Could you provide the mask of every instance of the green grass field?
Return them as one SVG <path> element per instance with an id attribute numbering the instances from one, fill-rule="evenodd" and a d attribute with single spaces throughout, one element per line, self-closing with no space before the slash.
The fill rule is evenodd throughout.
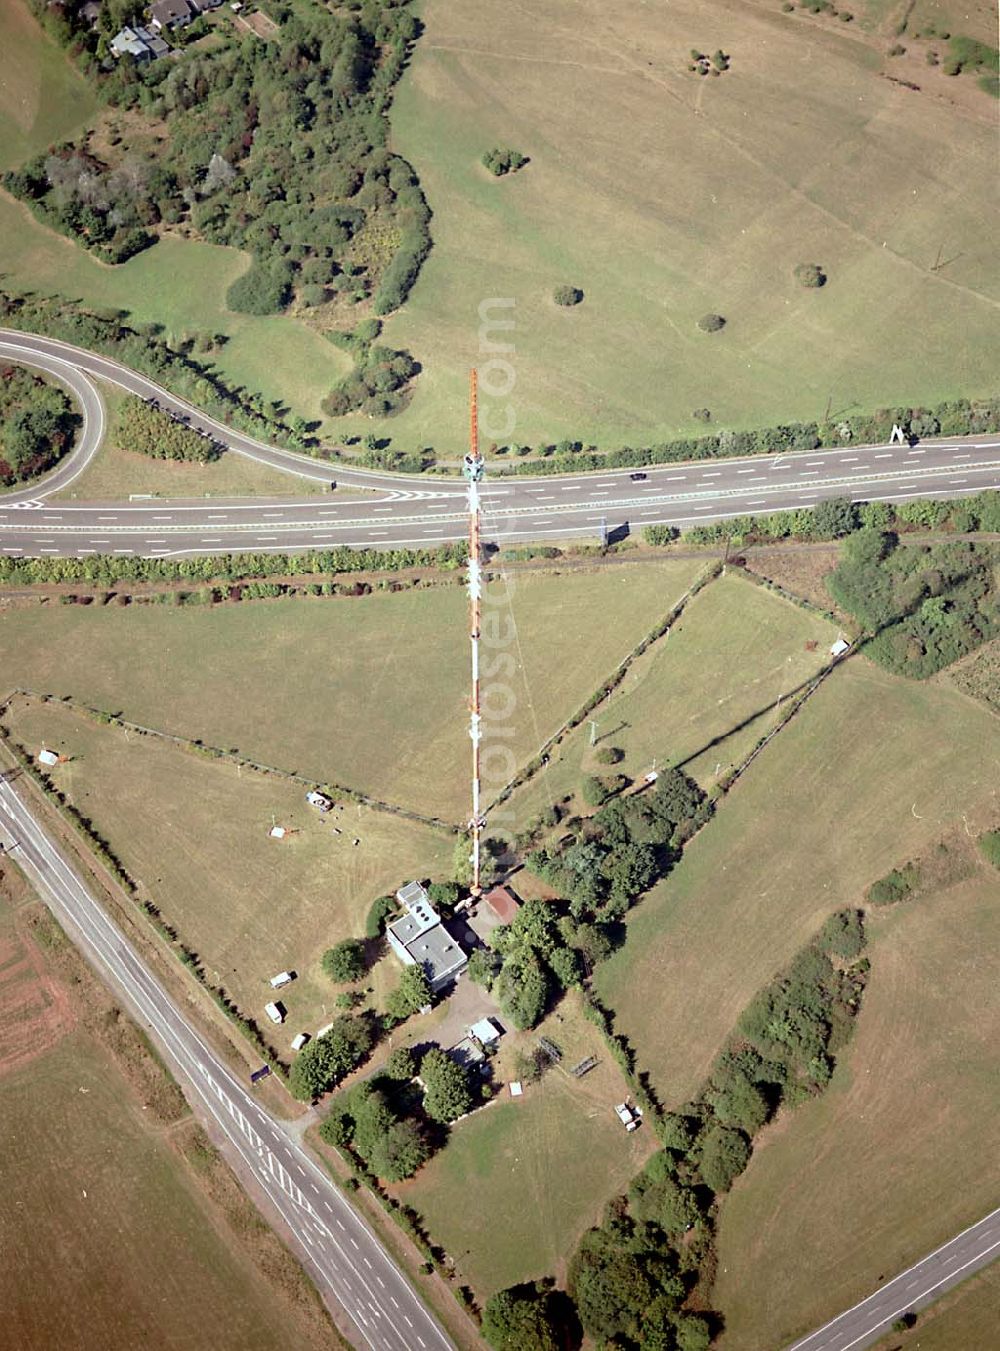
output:
<path id="1" fill-rule="evenodd" d="M 351 364 L 347 357 L 306 326 L 288 318 L 239 316 L 225 309 L 225 294 L 230 284 L 248 265 L 246 256 L 231 249 L 170 238 L 118 267 L 106 266 L 69 241 L 39 224 L 25 208 L 0 190 L 0 281 L 10 289 L 37 289 L 93 305 L 125 308 L 139 322 L 159 322 L 176 339 L 193 330 L 229 333 L 231 340 L 215 360 L 227 379 L 288 403 L 305 417 L 321 417 L 320 400 Z M 0 171 L 78 131 L 96 112 L 96 102 L 89 87 L 39 29 L 22 0 L 8 0 L 0 9 Z"/>
<path id="2" fill-rule="evenodd" d="M 116 438 L 115 415 L 126 395 L 101 381 L 101 391 L 109 417 L 110 430 L 96 457 L 81 475 L 54 497 L 87 501 L 122 501 L 131 494 L 148 494 L 176 498 L 213 496 L 282 495 L 307 496 L 323 491 L 316 482 L 270 469 L 244 456 L 224 452 L 219 460 L 204 464 L 190 462 L 158 460 L 134 451 L 122 449 Z"/>
<path id="3" fill-rule="evenodd" d="M 228 748 L 237 746 L 243 754 L 458 822 L 467 816 L 469 745 L 467 732 L 468 650 L 465 590 L 453 586 L 353 599 L 281 601 L 204 608 L 30 607 L 0 614 L 0 640 L 5 645 L 4 682 L 55 694 L 71 694 L 102 709 L 121 710 L 127 718 Z M 681 595 L 701 565 L 696 561 L 678 561 L 602 571 L 515 576 L 510 605 L 487 602 L 484 635 L 505 643 L 503 652 L 484 654 L 484 705 L 487 738 L 510 745 L 522 765 Z M 487 792 L 507 766 L 490 758 L 483 761 Z"/>
<path id="4" fill-rule="evenodd" d="M 393 108 L 394 144 L 416 166 L 433 209 L 435 246 L 406 308 L 386 326 L 388 340 L 413 351 L 424 366 L 411 406 L 392 424 L 401 443 L 442 445 L 464 396 L 466 369 L 477 348 L 478 304 L 489 297 L 514 298 L 516 329 L 493 337 L 513 343 L 514 391 L 492 399 L 488 372 L 479 391 L 485 426 L 503 426 L 508 402 L 516 417 L 515 441 L 576 436 L 613 446 L 695 429 L 691 410 L 708 406 L 718 425 L 741 426 L 823 416 L 826 411 L 987 391 L 995 383 L 991 358 L 1000 276 L 989 242 L 994 182 L 990 99 L 964 113 L 880 79 L 881 54 L 845 29 L 766 6 L 681 2 L 658 8 L 558 1 L 539 13 L 489 1 L 472 9 L 430 0 L 423 14 L 427 26 Z M 510 179 L 492 179 L 478 161 L 493 145 L 513 146 L 532 161 Z M 724 77 L 700 79 L 685 70 L 691 47 L 711 52 L 721 45 L 733 59 Z M 791 276 L 800 261 L 819 261 L 830 279 L 820 291 L 805 291 Z M 553 305 L 552 288 L 562 282 L 582 287 L 586 300 L 573 310 Z M 695 321 L 713 310 L 729 320 L 724 333 L 706 336 Z M 933 273 L 942 246 L 949 265 Z"/>
<path id="5" fill-rule="evenodd" d="M 612 1110 L 628 1091 L 594 1027 L 583 1019 L 578 1002 L 570 995 L 537 1030 L 558 1044 L 568 1066 L 593 1053 L 602 1062 L 579 1081 L 554 1068 L 515 1101 L 504 1088 L 499 1100 L 453 1128 L 448 1144 L 412 1181 L 393 1188 L 398 1197 L 420 1211 L 432 1236 L 454 1260 L 461 1275 L 482 1299 L 509 1285 L 551 1274 L 563 1276 L 565 1265 L 583 1231 L 599 1221 L 604 1202 L 628 1185 L 656 1144 L 648 1128 L 628 1134 Z M 505 1038 L 500 1080 L 511 1077 L 513 1046 L 535 1047 L 536 1034 L 511 1034 Z"/>
<path id="6" fill-rule="evenodd" d="M 753 1351 L 787 1344 L 876 1288 L 878 1273 L 895 1274 L 1000 1203 L 1000 1086 L 996 1077 L 995 1034 L 1000 1002 L 992 956 L 1000 940 L 996 877 L 982 863 L 977 876 L 945 891 L 876 915 L 869 952 L 873 969 L 854 1037 L 825 1095 L 778 1122 L 763 1134 L 749 1167 L 722 1209 L 715 1302 L 726 1317 L 723 1351 Z M 996 1334 L 995 1277 L 982 1300 L 970 1300 L 967 1328 L 941 1314 L 938 1335 L 926 1342 L 922 1319 L 905 1345 L 984 1349 L 996 1339 L 972 1336 L 972 1328 L 988 1326 L 975 1306 L 994 1298 L 991 1334 Z"/>
<path id="7" fill-rule="evenodd" d="M 300 975 L 280 996 L 289 1013 L 287 1028 L 274 1031 L 274 1044 L 282 1049 L 299 1030 L 313 1031 L 332 1017 L 336 989 L 322 974 L 319 963 L 324 950 L 345 936 L 362 934 L 370 901 L 414 877 L 448 875 L 455 842 L 450 836 L 390 815 L 348 804 L 326 821 L 304 802 L 305 788 L 193 755 L 154 738 L 141 738 L 94 722 L 57 705 L 16 706 L 7 724 L 15 737 L 34 751 L 44 743 L 74 758 L 53 770 L 53 778 L 76 806 L 90 818 L 135 879 L 141 882 L 182 939 L 200 955 L 210 980 L 227 988 L 245 1013 L 261 1019 L 263 1006 L 273 995 L 267 980 L 282 969 Z M 273 822 L 296 832 L 280 842 L 268 836 Z"/>
<path id="8" fill-rule="evenodd" d="M 637 660 L 608 703 L 595 713 L 598 739 L 592 749 L 589 720 L 580 726 L 553 755 L 548 766 L 510 799 L 519 828 L 553 802 L 578 789 L 584 775 L 623 772 L 636 779 L 656 764 L 679 763 L 705 786 L 742 759 L 775 722 L 771 707 L 813 677 L 829 658 L 828 648 L 836 633 L 832 626 L 757 586 L 731 575 L 718 579 L 692 599 L 673 631 Z M 625 751 L 625 759 L 610 770 L 596 762 L 595 751 L 612 745 Z"/>
<path id="9" fill-rule="evenodd" d="M 716 819 L 686 849 L 681 864 L 630 916 L 627 943 L 596 973 L 599 994 L 617 1013 L 616 1029 L 628 1036 L 662 1100 L 677 1104 L 696 1091 L 744 1006 L 811 937 L 830 912 L 861 900 L 864 887 L 902 861 L 918 855 L 964 817 L 981 830 L 994 812 L 1000 729 L 994 716 L 961 694 L 889 676 L 857 657 L 837 670 L 756 761 L 721 805 Z"/>

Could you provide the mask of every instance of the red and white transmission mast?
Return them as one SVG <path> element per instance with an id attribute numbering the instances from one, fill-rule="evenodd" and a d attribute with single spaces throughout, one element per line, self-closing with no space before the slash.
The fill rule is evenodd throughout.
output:
<path id="1" fill-rule="evenodd" d="M 469 451 L 463 459 L 463 476 L 467 479 L 469 520 L 468 590 L 470 602 L 470 625 L 472 692 L 470 707 L 470 734 L 473 750 L 472 783 L 472 815 L 469 823 L 472 845 L 472 881 L 470 890 L 473 901 L 481 895 L 480 868 L 481 834 L 485 823 L 480 806 L 480 761 L 481 727 L 479 653 L 482 589 L 481 526 L 480 486 L 484 472 L 484 464 L 478 444 L 477 373 L 474 368 L 470 373 L 470 410 Z"/>

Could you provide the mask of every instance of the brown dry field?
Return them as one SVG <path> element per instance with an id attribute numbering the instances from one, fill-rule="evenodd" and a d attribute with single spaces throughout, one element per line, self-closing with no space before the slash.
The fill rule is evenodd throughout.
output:
<path id="1" fill-rule="evenodd" d="M 996 713 L 1000 715 L 1000 639 L 995 639 L 941 673 L 937 678 L 943 684 L 950 685 L 983 702 Z"/>
<path id="2" fill-rule="evenodd" d="M 836 613 L 835 606 L 825 586 L 825 579 L 836 566 L 840 555 L 839 545 L 834 544 L 815 548 L 796 550 L 789 548 L 753 548 L 746 553 L 746 566 L 749 571 L 769 580 L 826 611 Z"/>
<path id="3" fill-rule="evenodd" d="M 289 1016 L 284 1027 L 266 1030 L 281 1055 L 298 1030 L 313 1031 L 331 1019 L 338 990 L 320 971 L 322 951 L 340 939 L 363 932 L 365 914 L 372 900 L 413 877 L 445 877 L 450 869 L 455 837 L 392 815 L 349 804 L 324 819 L 304 802 L 305 787 L 181 750 L 170 743 L 97 723 L 61 705 L 17 702 L 6 717 L 13 736 L 34 753 L 42 742 L 72 758 L 52 771 L 53 781 L 93 823 L 135 880 L 204 963 L 207 977 L 227 990 L 245 1014 L 263 1020 L 263 1005 L 274 996 L 267 979 L 280 970 L 296 971 L 298 978 L 280 994 Z M 273 821 L 292 832 L 282 841 L 268 837 Z"/>
<path id="4" fill-rule="evenodd" d="M 62 1351 L 133 1351 L 139 1344 L 157 1351 L 210 1345 L 220 1351 L 284 1351 L 290 1339 L 315 1351 L 342 1345 L 299 1266 L 263 1221 L 213 1149 L 191 1152 L 194 1125 L 183 1097 L 138 1029 L 124 1014 L 7 860 L 0 867 L 0 949 L 18 960 L 6 962 L 0 975 L 0 1143 L 3 1152 L 4 1186 L 0 1201 L 0 1246 L 4 1253 L 3 1315 L 0 1345 L 7 1349 L 60 1347 Z M 24 1055 L 21 1035 L 30 1025 L 35 1037 L 31 1056 Z"/>

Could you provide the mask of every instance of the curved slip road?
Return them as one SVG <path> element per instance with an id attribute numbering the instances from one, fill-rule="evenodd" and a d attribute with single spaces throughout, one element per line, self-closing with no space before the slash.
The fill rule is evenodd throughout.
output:
<path id="1" fill-rule="evenodd" d="M 50 339 L 0 330 L 0 357 L 75 365 L 86 375 L 105 378 L 182 416 L 193 426 L 217 436 L 236 452 L 295 475 L 375 491 L 373 498 L 337 502 L 335 498 L 183 502 L 165 500 L 105 505 L 48 502 L 40 489 L 16 503 L 0 498 L 0 548 L 9 555 L 74 556 L 103 553 L 160 557 L 240 551 L 281 552 L 346 545 L 361 547 L 428 546 L 466 538 L 465 490 L 459 481 L 377 472 L 331 464 L 268 445 L 224 426 L 140 375 L 112 361 Z M 639 482 L 628 469 L 539 478 L 491 477 L 483 490 L 487 540 L 571 538 L 662 523 L 686 526 L 740 515 L 811 506 L 823 498 L 842 495 L 865 501 L 960 496 L 1000 486 L 1000 435 L 988 434 L 899 446 L 863 446 L 671 464 L 648 468 Z"/>
<path id="2" fill-rule="evenodd" d="M 906 1312 L 916 1312 L 932 1303 L 951 1288 L 1000 1257 L 1000 1210 L 998 1208 L 882 1286 L 874 1293 L 809 1335 L 795 1342 L 787 1351 L 858 1351 L 873 1344 L 890 1331 L 893 1322 Z"/>
<path id="3" fill-rule="evenodd" d="M 450 1351 L 452 1344 L 367 1225 L 306 1152 L 260 1106 L 199 1035 L 82 882 L 9 780 L 0 778 L 0 839 L 76 944 L 154 1038 L 193 1105 L 212 1118 L 223 1135 L 229 1159 L 251 1172 L 292 1236 L 296 1252 L 331 1309 L 350 1318 L 354 1346 L 371 1351 Z"/>

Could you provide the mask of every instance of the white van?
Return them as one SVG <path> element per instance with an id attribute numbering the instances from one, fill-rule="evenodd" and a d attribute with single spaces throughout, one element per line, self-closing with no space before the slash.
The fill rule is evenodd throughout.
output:
<path id="1" fill-rule="evenodd" d="M 270 1020 L 275 1024 L 281 1024 L 284 1019 L 284 1013 L 281 1007 L 276 1003 L 271 1002 L 265 1005 L 265 1012 Z"/>
<path id="2" fill-rule="evenodd" d="M 305 1046 L 310 1039 L 310 1035 L 306 1032 L 301 1032 L 294 1037 L 291 1043 L 291 1049 L 294 1051 L 299 1051 Z"/>
<path id="3" fill-rule="evenodd" d="M 292 982 L 294 978 L 292 974 L 287 971 L 283 971 L 270 979 L 270 986 L 275 989 L 281 988 L 286 985 Z"/>

